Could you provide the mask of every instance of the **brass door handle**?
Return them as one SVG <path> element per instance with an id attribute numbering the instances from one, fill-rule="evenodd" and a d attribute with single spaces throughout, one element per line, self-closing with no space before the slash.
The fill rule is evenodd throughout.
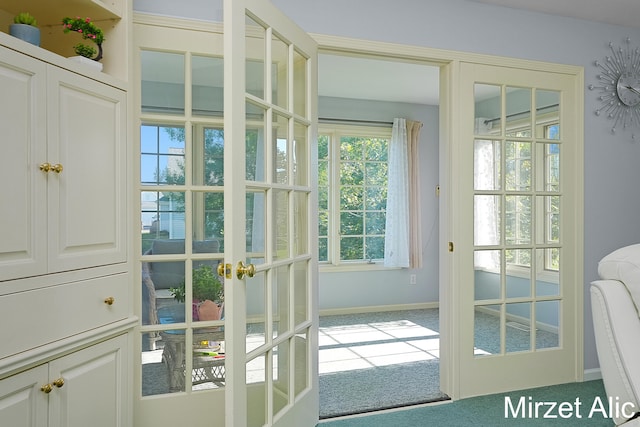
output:
<path id="1" fill-rule="evenodd" d="M 51 166 L 51 170 L 54 172 L 59 173 L 63 171 L 63 166 L 60 164 L 56 164 Z"/>
<path id="2" fill-rule="evenodd" d="M 252 264 L 244 265 L 243 261 L 239 261 L 236 268 L 236 275 L 238 279 L 243 279 L 245 275 L 249 276 L 250 278 L 255 276 L 255 266 Z"/>
<path id="3" fill-rule="evenodd" d="M 57 387 L 60 388 L 65 384 L 65 382 L 63 378 L 59 378 L 59 379 L 54 380 L 52 384 Z"/>
<path id="4" fill-rule="evenodd" d="M 108 305 L 113 305 L 115 301 L 115 298 L 111 296 L 106 298 L 105 297 L 104 303 Z"/>
<path id="5" fill-rule="evenodd" d="M 232 265 L 228 263 L 226 264 L 222 262 L 221 261 L 218 265 L 217 270 L 218 275 L 225 278 L 230 279 L 232 278 Z"/>
<path id="6" fill-rule="evenodd" d="M 51 384 L 46 384 L 41 387 L 41 391 L 42 391 L 47 394 L 49 394 L 53 389 L 53 385 Z"/>

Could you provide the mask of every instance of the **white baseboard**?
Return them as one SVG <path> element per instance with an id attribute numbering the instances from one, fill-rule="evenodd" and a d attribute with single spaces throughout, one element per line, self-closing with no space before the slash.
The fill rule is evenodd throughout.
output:
<path id="1" fill-rule="evenodd" d="M 322 316 L 363 313 L 380 312 L 406 310 L 439 308 L 439 302 L 428 302 L 426 303 L 400 304 L 377 306 L 351 307 L 346 308 L 324 309 L 319 310 L 319 315 Z"/>
<path id="2" fill-rule="evenodd" d="M 584 372 L 584 381 L 597 380 L 602 379 L 602 376 L 600 368 L 596 368 L 592 369 L 586 369 Z"/>

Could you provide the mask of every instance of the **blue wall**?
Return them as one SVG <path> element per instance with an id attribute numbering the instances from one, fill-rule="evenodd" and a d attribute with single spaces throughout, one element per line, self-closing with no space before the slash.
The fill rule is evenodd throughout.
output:
<path id="1" fill-rule="evenodd" d="M 395 2 L 383 0 L 272 0 L 272 2 L 307 32 L 427 47 L 551 62 L 585 67 L 585 86 L 596 82 L 597 70 L 593 62 L 610 54 L 608 42 L 621 46 L 628 36 L 636 46 L 640 45 L 640 30 L 483 4 L 464 0 L 404 0 Z M 617 248 L 640 241 L 640 228 L 637 224 L 637 213 L 640 208 L 640 170 L 637 166 L 637 160 L 640 156 L 640 145 L 632 142 L 628 133 L 610 133 L 611 123 L 593 114 L 598 105 L 597 94 L 585 88 L 585 222 L 584 227 L 585 369 L 598 368 L 598 362 L 594 340 L 588 287 L 590 282 L 597 279 L 597 262 L 604 256 Z"/>
<path id="2" fill-rule="evenodd" d="M 640 30 L 482 4 L 464 0 L 403 0 L 399 1 L 377 0 L 271 0 L 275 5 L 308 32 L 444 49 L 577 65 L 585 67 L 585 86 L 596 82 L 597 70 L 593 62 L 609 55 L 608 43 L 621 44 L 629 36 L 636 45 L 640 44 Z M 597 95 L 585 89 L 585 222 L 584 226 L 585 330 L 585 369 L 596 368 L 598 364 L 594 341 L 588 287 L 590 282 L 597 279 L 597 263 L 603 256 L 620 247 L 640 241 L 640 229 L 637 225 L 637 213 L 640 208 L 640 170 L 637 166 L 640 148 L 637 143 L 631 142 L 629 133 L 610 133 L 611 124 L 601 117 L 595 117 L 594 112 L 598 106 Z M 149 0 L 134 0 L 134 10 L 202 19 L 216 19 L 221 16 L 219 2 L 208 0 L 191 0 L 180 2 Z M 386 300 L 397 292 L 387 289 Z M 424 299 L 430 299 L 429 291 L 425 290 Z M 437 261 L 430 268 L 437 269 Z"/>

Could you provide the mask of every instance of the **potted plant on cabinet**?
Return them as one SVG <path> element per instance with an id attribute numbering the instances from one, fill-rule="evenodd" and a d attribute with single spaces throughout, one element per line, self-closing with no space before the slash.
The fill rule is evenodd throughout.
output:
<path id="1" fill-rule="evenodd" d="M 103 51 L 102 44 L 104 41 L 104 34 L 102 30 L 93 23 L 89 17 L 83 19 L 79 17 L 74 18 L 66 17 L 62 19 L 64 33 L 75 32 L 79 33 L 83 39 L 92 41 L 97 46 L 97 51 L 95 47 L 79 43 L 74 46 L 74 51 L 79 56 L 70 58 L 79 62 L 91 65 L 100 70 L 102 69 L 102 65 L 99 61 L 103 58 Z"/>
<path id="2" fill-rule="evenodd" d="M 224 286 L 218 278 L 213 267 L 207 265 L 203 265 L 193 270 L 192 279 L 192 308 L 193 320 L 219 320 L 223 311 L 224 299 Z M 176 288 L 170 288 L 169 291 L 177 301 L 184 302 L 186 294 L 185 284 L 183 281 L 180 286 Z"/>
<path id="3" fill-rule="evenodd" d="M 14 23 L 10 25 L 9 31 L 10 35 L 35 45 L 40 46 L 40 30 L 37 26 L 37 21 L 32 15 L 26 12 L 22 12 L 14 17 Z"/>

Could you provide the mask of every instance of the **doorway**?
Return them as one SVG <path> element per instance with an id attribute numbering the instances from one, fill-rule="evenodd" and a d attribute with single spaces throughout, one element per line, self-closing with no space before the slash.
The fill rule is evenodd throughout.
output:
<path id="1" fill-rule="evenodd" d="M 319 308 L 320 312 L 320 417 L 324 418 L 420 403 L 447 398 L 440 391 L 439 377 L 438 286 L 439 245 L 438 214 L 439 146 L 439 118 L 440 66 L 434 63 L 388 55 L 327 51 L 319 54 L 319 147 L 326 146 L 328 150 L 319 152 L 320 248 Z M 357 136 L 365 141 L 390 137 L 394 117 L 423 123 L 419 139 L 423 265 L 414 269 L 388 269 L 383 266 L 382 253 L 376 253 L 374 245 L 363 244 L 368 254 L 351 254 L 346 236 L 364 234 L 368 238 L 368 225 L 351 228 L 351 217 L 373 218 L 375 206 L 382 204 L 383 214 L 386 200 L 373 200 L 372 192 L 377 196 L 383 192 L 364 190 L 364 211 L 360 217 L 354 206 L 344 206 L 350 188 L 345 184 L 344 145 L 348 137 Z M 423 378 L 430 378 L 410 393 L 393 392 L 390 384 L 402 384 L 407 370 L 425 372 Z M 370 387 L 374 378 L 388 387 Z M 356 384 L 363 384 L 356 393 Z"/>

